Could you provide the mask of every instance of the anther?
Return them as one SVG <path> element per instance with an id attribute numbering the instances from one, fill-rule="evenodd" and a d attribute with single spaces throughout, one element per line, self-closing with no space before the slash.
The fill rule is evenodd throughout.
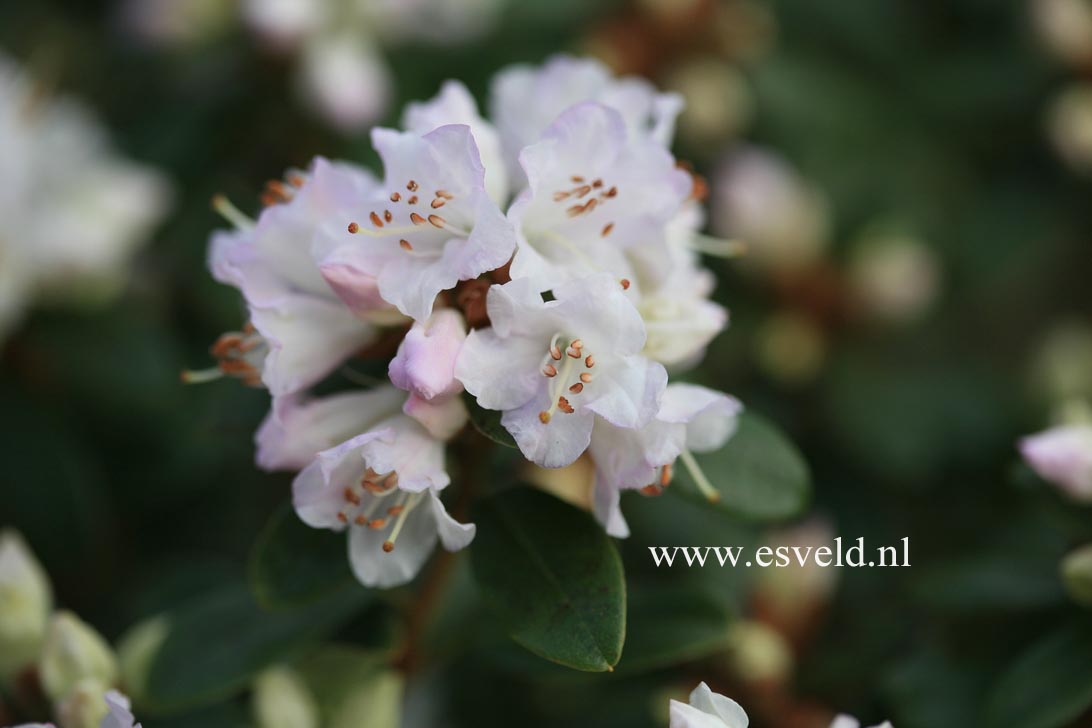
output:
<path id="1" fill-rule="evenodd" d="M 574 409 L 569 402 L 566 397 L 562 396 L 558 398 L 558 409 L 568 414 L 572 414 L 575 410 Z"/>
<path id="2" fill-rule="evenodd" d="M 547 425 L 551 421 L 552 417 L 549 411 L 540 411 L 539 416 L 540 422 Z"/>
<path id="3" fill-rule="evenodd" d="M 438 209 L 442 207 L 446 204 L 445 199 L 437 198 L 431 201 L 430 206 L 434 209 Z"/>
<path id="4" fill-rule="evenodd" d="M 641 488 L 639 492 L 644 496 L 653 497 L 657 496 L 662 495 L 662 490 L 658 486 L 654 484 L 650 484 Z"/>
<path id="5" fill-rule="evenodd" d="M 557 370 L 552 364 L 547 364 L 544 369 L 543 372 L 544 375 L 551 378 L 557 375 Z"/>
<path id="6" fill-rule="evenodd" d="M 354 234 L 359 233 L 359 224 L 356 222 L 350 222 L 347 229 L 349 233 Z"/>
<path id="7" fill-rule="evenodd" d="M 584 383 L 589 383 L 594 379 L 590 373 L 584 372 L 579 375 L 580 381 Z"/>
<path id="8" fill-rule="evenodd" d="M 391 194 L 390 198 L 391 202 L 392 202 L 396 203 L 400 201 L 401 197 L 400 193 L 396 191 Z"/>
<path id="9" fill-rule="evenodd" d="M 404 505 L 397 505 L 389 508 L 387 512 L 389 516 L 398 516 L 404 509 Z"/>
<path id="10" fill-rule="evenodd" d="M 418 196 L 414 195 L 407 200 L 407 204 L 411 205 L 415 205 L 418 201 Z"/>
<path id="11" fill-rule="evenodd" d="M 389 223 L 392 222 L 393 217 L 391 212 L 389 210 L 385 210 L 384 213 L 384 218 L 385 222 Z"/>
<path id="12" fill-rule="evenodd" d="M 401 248 L 407 251 L 413 251 L 413 246 L 407 240 L 402 239 L 398 242 Z"/>
<path id="13" fill-rule="evenodd" d="M 603 183 L 602 179 L 598 178 L 592 182 L 592 187 L 596 188 L 597 189 L 602 187 Z"/>
<path id="14" fill-rule="evenodd" d="M 630 280 L 626 278 L 622 278 L 620 281 L 620 284 L 624 291 L 630 289 L 631 284 Z"/>
<path id="15" fill-rule="evenodd" d="M 300 188 L 304 185 L 305 179 L 301 175 L 297 175 L 293 174 L 288 176 L 287 180 L 291 185 L 295 187 Z"/>
<path id="16" fill-rule="evenodd" d="M 578 349 L 569 348 L 566 352 L 567 355 L 572 358 L 577 359 L 581 359 L 581 353 Z"/>
<path id="17" fill-rule="evenodd" d="M 573 176 L 572 175 L 571 180 L 574 184 L 580 184 L 584 183 L 585 179 L 584 177 L 580 176 Z"/>
<path id="18" fill-rule="evenodd" d="M 614 198 L 617 194 L 618 191 L 616 186 L 612 186 L 606 193 L 604 193 L 605 197 L 610 198 Z"/>
<path id="19" fill-rule="evenodd" d="M 411 179 L 408 183 L 406 187 L 408 191 L 414 192 L 418 190 L 418 185 L 415 181 Z"/>
<path id="20" fill-rule="evenodd" d="M 440 189 L 435 192 L 436 197 L 442 198 L 446 200 L 454 199 L 454 196 L 450 192 Z"/>
<path id="21" fill-rule="evenodd" d="M 367 517 L 362 514 L 355 516 L 354 523 L 360 526 L 365 526 L 368 521 Z"/>
<path id="22" fill-rule="evenodd" d="M 424 224 L 427 222 L 425 218 L 420 215 L 416 213 L 411 213 L 410 216 L 411 222 L 415 225 L 419 225 Z"/>
<path id="23" fill-rule="evenodd" d="M 583 347 L 583 343 L 581 339 L 574 339 L 570 345 L 573 350 L 580 351 Z"/>
<path id="24" fill-rule="evenodd" d="M 342 522 L 343 523 L 347 523 L 348 519 L 347 515 L 343 512 L 338 512 L 337 516 L 338 520 Z"/>
<path id="25" fill-rule="evenodd" d="M 602 228 L 601 235 L 603 237 L 609 236 L 612 231 L 614 227 L 614 223 L 612 222 L 606 225 Z"/>
<path id="26" fill-rule="evenodd" d="M 390 541 L 385 541 L 382 545 L 382 550 L 387 553 L 392 552 L 394 548 L 394 544 Z"/>
<path id="27" fill-rule="evenodd" d="M 384 528 L 386 524 L 387 519 L 383 518 L 376 518 L 368 522 L 368 528 L 374 530 L 378 530 Z"/>
<path id="28" fill-rule="evenodd" d="M 595 361 L 594 356 L 589 354 L 585 359 L 585 365 L 587 368 L 591 368 L 595 366 Z"/>
<path id="29" fill-rule="evenodd" d="M 369 217 L 371 221 L 375 227 L 380 228 L 384 226 L 382 220 L 377 213 L 373 211 L 370 213 Z"/>
<path id="30" fill-rule="evenodd" d="M 344 491 L 344 497 L 346 501 L 354 505 L 359 505 L 361 501 L 360 496 L 350 487 L 346 487 Z"/>
<path id="31" fill-rule="evenodd" d="M 592 187 L 589 185 L 584 185 L 577 188 L 574 191 L 577 197 L 583 197 L 592 191 Z"/>
<path id="32" fill-rule="evenodd" d="M 672 479 L 672 465 L 669 463 L 663 466 L 661 470 L 660 485 L 663 487 L 667 487 L 670 483 Z"/>
<path id="33" fill-rule="evenodd" d="M 550 348 L 550 355 L 555 361 L 562 359 L 562 354 L 560 349 L 556 344 L 552 344 Z"/>
<path id="34" fill-rule="evenodd" d="M 579 394 L 583 389 L 583 384 L 579 382 L 569 387 L 569 391 L 575 394 Z"/>
<path id="35" fill-rule="evenodd" d="M 428 216 L 428 222 L 432 224 L 433 226 L 438 228 L 443 229 L 446 224 L 446 220 L 442 217 L 438 215 L 433 214 Z"/>
<path id="36" fill-rule="evenodd" d="M 553 196 L 553 200 L 556 202 L 560 202 L 568 198 L 571 193 L 567 191 L 556 191 Z"/>

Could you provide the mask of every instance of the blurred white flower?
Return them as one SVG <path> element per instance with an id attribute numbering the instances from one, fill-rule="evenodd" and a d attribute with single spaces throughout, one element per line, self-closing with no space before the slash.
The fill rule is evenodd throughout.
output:
<path id="1" fill-rule="evenodd" d="M 20 535 L 13 530 L 2 530 L 0 534 L 0 679 L 36 661 L 44 640 L 49 616 L 52 606 L 52 590 L 46 573 Z"/>
<path id="2" fill-rule="evenodd" d="M 386 111 L 392 91 L 390 72 L 380 51 L 368 36 L 346 31 L 326 34 L 307 39 L 302 50 L 298 81 L 301 94 L 306 101 L 315 105 L 324 117 L 337 128 L 346 133 L 362 129 L 379 119 Z"/>
<path id="3" fill-rule="evenodd" d="M 729 698 L 712 691 L 703 681 L 691 692 L 688 703 L 670 700 L 670 728 L 747 728 L 749 721 L 747 714 L 739 704 Z"/>
<path id="4" fill-rule="evenodd" d="M 739 679 L 747 683 L 765 683 L 782 684 L 791 678 L 795 662 L 791 646 L 781 633 L 765 623 L 754 620 L 742 619 L 734 623 L 730 629 L 729 638 L 728 664 Z"/>
<path id="5" fill-rule="evenodd" d="M 754 102 L 752 93 L 743 74 L 734 64 L 709 56 L 703 56 L 699 60 L 691 61 L 672 71 L 666 79 L 667 87 L 678 93 L 686 102 L 678 121 L 678 134 L 683 140 L 695 145 L 722 144 L 736 137 L 744 130 L 754 114 Z"/>
<path id="6" fill-rule="evenodd" d="M 1060 564 L 1060 571 L 1064 585 L 1071 598 L 1076 602 L 1087 607 L 1092 607 L 1092 542 L 1081 546 L 1068 553 L 1062 560 Z"/>
<path id="7" fill-rule="evenodd" d="M 855 718 L 844 714 L 840 714 L 832 721 L 830 728 L 860 728 L 860 722 Z M 886 721 L 871 728 L 893 728 L 892 724 L 888 721 Z"/>
<path id="8" fill-rule="evenodd" d="M 1043 42 L 1048 49 L 1061 60 L 1075 66 L 1084 66 L 1092 64 L 1092 4 L 1086 0 L 1032 0 L 1031 4 L 1032 18 Z"/>
<path id="9" fill-rule="evenodd" d="M 1083 502 L 1092 502 L 1092 424 L 1068 424 L 1058 426 L 1022 439 L 1019 443 L 1019 449 L 1028 465 L 1042 478 L 1055 485 L 1070 498 Z"/>
<path id="10" fill-rule="evenodd" d="M 127 264 L 136 246 L 142 242 L 167 209 L 169 185 L 159 173 L 116 156 L 107 142 L 105 132 L 87 110 L 70 99 L 48 97 L 12 60 L 0 55 L 0 174 L 6 182 L 0 187 L 0 338 L 13 325 L 36 297 L 72 302 L 91 301 L 116 292 L 127 280 Z"/>
<path id="11" fill-rule="evenodd" d="M 275 666 L 260 673 L 254 681 L 252 699 L 254 715 L 258 728 L 319 728 L 320 722 L 319 709 L 314 697 L 303 679 L 296 671 L 284 666 Z"/>
<path id="12" fill-rule="evenodd" d="M 235 22 L 235 8 L 222 0 L 123 0 L 119 9 L 119 23 L 123 31 L 141 43 L 154 46 L 174 46 L 200 44 L 226 31 Z"/>
<path id="13" fill-rule="evenodd" d="M 1070 86 L 1062 91 L 1049 107 L 1046 120 L 1048 134 L 1057 152 L 1070 167 L 1083 174 L 1092 174 L 1092 83 L 1079 83 Z"/>
<path id="14" fill-rule="evenodd" d="M 748 255 L 741 261 L 743 265 L 778 271 L 805 268 L 823 256 L 828 243 L 829 213 L 826 201 L 816 188 L 800 177 L 790 164 L 770 151 L 757 148 L 745 148 L 733 154 L 719 167 L 712 180 L 712 215 L 713 229 L 718 235 L 741 240 L 747 245 Z"/>
<path id="15" fill-rule="evenodd" d="M 80 683 L 92 682 L 106 690 L 118 680 L 118 666 L 114 652 L 101 635 L 71 612 L 58 610 L 52 617 L 39 661 L 39 673 L 43 690 L 48 697 L 57 702 L 67 699 Z"/>

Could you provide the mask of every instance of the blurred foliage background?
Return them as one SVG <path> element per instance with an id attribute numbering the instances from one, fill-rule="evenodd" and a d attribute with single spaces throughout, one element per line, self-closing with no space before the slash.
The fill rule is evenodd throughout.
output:
<path id="1" fill-rule="evenodd" d="M 437 658 L 411 686 L 407 725 L 664 725 L 666 698 L 703 680 L 747 705 L 756 726 L 816 726 L 834 708 L 905 728 L 963 725 L 1092 725 L 1092 653 L 1079 647 L 1092 619 L 1066 597 L 1056 566 L 1066 551 L 1092 538 L 1092 519 L 1017 463 L 1015 440 L 1047 425 L 1057 403 L 1092 389 L 1087 340 L 1092 336 L 1092 150 L 1083 132 L 1052 117 L 1057 99 L 1089 78 L 1089 66 L 1057 55 L 1031 0 L 632 0 L 513 2 L 505 3 L 481 37 L 455 45 L 410 41 L 382 47 L 393 76 L 393 97 L 380 123 L 396 125 L 404 101 L 430 97 L 446 77 L 460 78 L 483 100 L 491 74 L 509 62 L 538 62 L 558 51 L 596 55 L 620 72 L 643 74 L 688 98 L 675 151 L 709 179 L 712 231 L 745 239 L 752 250 L 744 260 L 711 261 L 734 321 L 692 378 L 733 393 L 790 432 L 812 467 L 815 493 L 808 524 L 877 546 L 911 538 L 911 569 L 838 569 L 834 592 L 816 591 L 799 631 L 766 618 L 743 570 L 673 571 L 672 601 L 647 605 L 648 620 L 690 609 L 718 635 L 678 664 L 590 677 L 537 662 L 493 632 L 460 565 L 450 603 L 429 635 Z M 208 234 L 222 224 L 208 206 L 215 192 L 252 211 L 263 182 L 320 154 L 374 163 L 366 135 L 329 124 L 297 94 L 292 54 L 274 52 L 242 24 L 232 3 L 157 3 L 162 14 L 193 7 L 195 32 L 149 38 L 135 31 L 122 4 L 97 0 L 0 3 L 0 48 L 99 112 L 120 152 L 165 170 L 176 186 L 175 207 L 138 258 L 125 295 L 102 309 L 82 312 L 37 310 L 5 344 L 0 362 L 0 523 L 20 529 L 53 578 L 58 600 L 114 639 L 137 620 L 243 578 L 249 551 L 267 519 L 288 499 L 290 477 L 260 473 L 253 464 L 252 434 L 267 408 L 267 394 L 230 381 L 183 387 L 179 370 L 206 365 L 208 343 L 244 317 L 237 292 L 213 282 L 204 267 Z M 744 545 L 767 537 L 755 527 L 701 510 L 680 499 L 627 500 L 635 537 L 622 546 L 634 602 L 666 577 L 648 562 L 647 544 Z M 775 625 L 774 635 L 736 630 L 702 615 L 701 598 L 728 605 L 742 623 Z M 245 725 L 245 702 L 233 695 L 204 715 L 205 725 Z M 385 619 L 368 611 L 338 634 L 343 640 L 371 640 Z M 148 715 L 145 728 L 195 722 Z M 641 649 L 632 612 L 630 649 Z"/>

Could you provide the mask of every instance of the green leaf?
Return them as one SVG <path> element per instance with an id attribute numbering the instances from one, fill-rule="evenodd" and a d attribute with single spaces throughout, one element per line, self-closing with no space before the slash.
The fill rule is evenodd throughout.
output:
<path id="1" fill-rule="evenodd" d="M 678 585 L 657 584 L 629 591 L 626 650 L 618 671 L 627 674 L 656 669 L 702 658 L 727 649 L 732 613 L 723 601 L 704 590 Z"/>
<path id="2" fill-rule="evenodd" d="M 272 663 L 289 658 L 308 645 L 321 639 L 336 629 L 362 607 L 370 594 L 363 590 L 343 590 L 304 608 L 288 611 L 266 612 L 258 605 L 244 583 L 211 594 L 165 615 L 168 635 L 151 659 L 144 695 L 148 703 L 162 711 L 210 703 L 233 694 L 246 686 L 255 673 Z"/>
<path id="3" fill-rule="evenodd" d="M 496 608 L 509 634 L 516 642 L 541 657 L 575 669 L 587 671 L 610 671 L 620 658 L 625 631 L 625 586 L 621 560 L 608 536 L 589 514 L 533 488 L 515 488 L 484 500 L 475 519 L 478 529 L 472 552 L 472 566 L 486 603 Z"/>
<path id="4" fill-rule="evenodd" d="M 468 392 L 464 392 L 463 398 L 466 405 L 471 423 L 481 434 L 493 441 L 502 445 L 513 448 L 518 448 L 516 441 L 501 423 L 502 412 L 498 411 L 485 409 L 478 405 L 476 399 Z"/>
<path id="5" fill-rule="evenodd" d="M 284 504 L 272 517 L 254 544 L 249 565 L 249 577 L 252 589 L 259 604 L 268 609 L 276 609 L 303 605 L 341 589 L 351 588 L 362 589 L 354 578 L 348 564 L 345 534 L 307 526 L 296 515 L 290 504 Z"/>
<path id="6" fill-rule="evenodd" d="M 1065 725 L 1092 706 L 1092 622 L 1086 620 L 1065 625 L 1048 634 L 1017 659 L 1003 674 L 992 691 L 986 706 L 987 726 L 999 728 L 1018 726 L 1022 728 L 1058 728 Z"/>
<path id="7" fill-rule="evenodd" d="M 744 412 L 740 417 L 738 430 L 725 446 L 716 451 L 694 455 L 702 471 L 721 496 L 716 506 L 734 515 L 756 520 L 780 520 L 789 518 L 803 511 L 810 498 L 810 476 L 806 462 L 792 443 L 774 426 L 758 415 Z M 688 497 L 703 498 L 689 470 L 681 457 L 676 470 L 682 486 L 669 488 L 669 492 L 683 493 Z"/>

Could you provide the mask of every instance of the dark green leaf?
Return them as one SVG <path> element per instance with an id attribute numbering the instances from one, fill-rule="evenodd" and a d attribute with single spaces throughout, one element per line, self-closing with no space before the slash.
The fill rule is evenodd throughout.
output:
<path id="1" fill-rule="evenodd" d="M 1004 672 L 992 692 L 986 707 L 986 725 L 997 728 L 1016 726 L 1023 728 L 1061 728 L 1092 706 L 1092 621 L 1085 620 L 1065 625 L 1050 633 L 1035 644 Z"/>
<path id="2" fill-rule="evenodd" d="M 274 514 L 254 545 L 250 560 L 249 577 L 255 597 L 262 606 L 269 609 L 298 606 L 344 588 L 360 588 L 353 576 L 348 564 L 345 534 L 310 527 L 299 520 L 291 505 L 287 504 Z"/>
<path id="3" fill-rule="evenodd" d="M 481 434 L 495 442 L 516 449 L 518 446 L 511 434 L 502 426 L 501 421 L 502 412 L 484 409 L 478 405 L 476 399 L 467 392 L 464 392 L 464 399 L 472 424 Z"/>
<path id="4" fill-rule="evenodd" d="M 780 520 L 789 518 L 801 512 L 807 504 L 810 496 L 810 476 L 806 462 L 792 443 L 775 427 L 760 416 L 746 412 L 741 415 L 738 430 L 725 446 L 716 451 L 695 456 L 704 474 L 720 494 L 717 506 L 735 515 L 758 520 Z M 694 497 L 702 498 L 690 473 L 680 458 L 678 472 L 682 487 L 668 489 Z"/>
<path id="5" fill-rule="evenodd" d="M 628 673 L 650 670 L 702 658 L 726 649 L 732 613 L 724 603 L 711 594 L 699 589 L 680 586 L 661 588 L 657 586 L 629 590 L 626 649 L 618 670 Z"/>
<path id="6" fill-rule="evenodd" d="M 230 695 L 246 686 L 255 673 L 273 663 L 287 658 L 336 629 L 362 607 L 369 593 L 363 590 L 343 590 L 304 608 L 290 611 L 265 612 L 255 601 L 244 583 L 204 597 L 167 615 L 168 635 L 152 659 L 144 696 L 149 703 L 162 711 L 205 704 Z"/>
<path id="7" fill-rule="evenodd" d="M 486 603 L 497 609 L 512 639 L 539 656 L 582 671 L 609 671 L 619 661 L 625 632 L 625 586 L 621 561 L 610 539 L 590 515 L 540 491 L 529 488 L 512 489 L 483 501 L 476 519 L 478 530 L 472 549 L 473 569 Z"/>

